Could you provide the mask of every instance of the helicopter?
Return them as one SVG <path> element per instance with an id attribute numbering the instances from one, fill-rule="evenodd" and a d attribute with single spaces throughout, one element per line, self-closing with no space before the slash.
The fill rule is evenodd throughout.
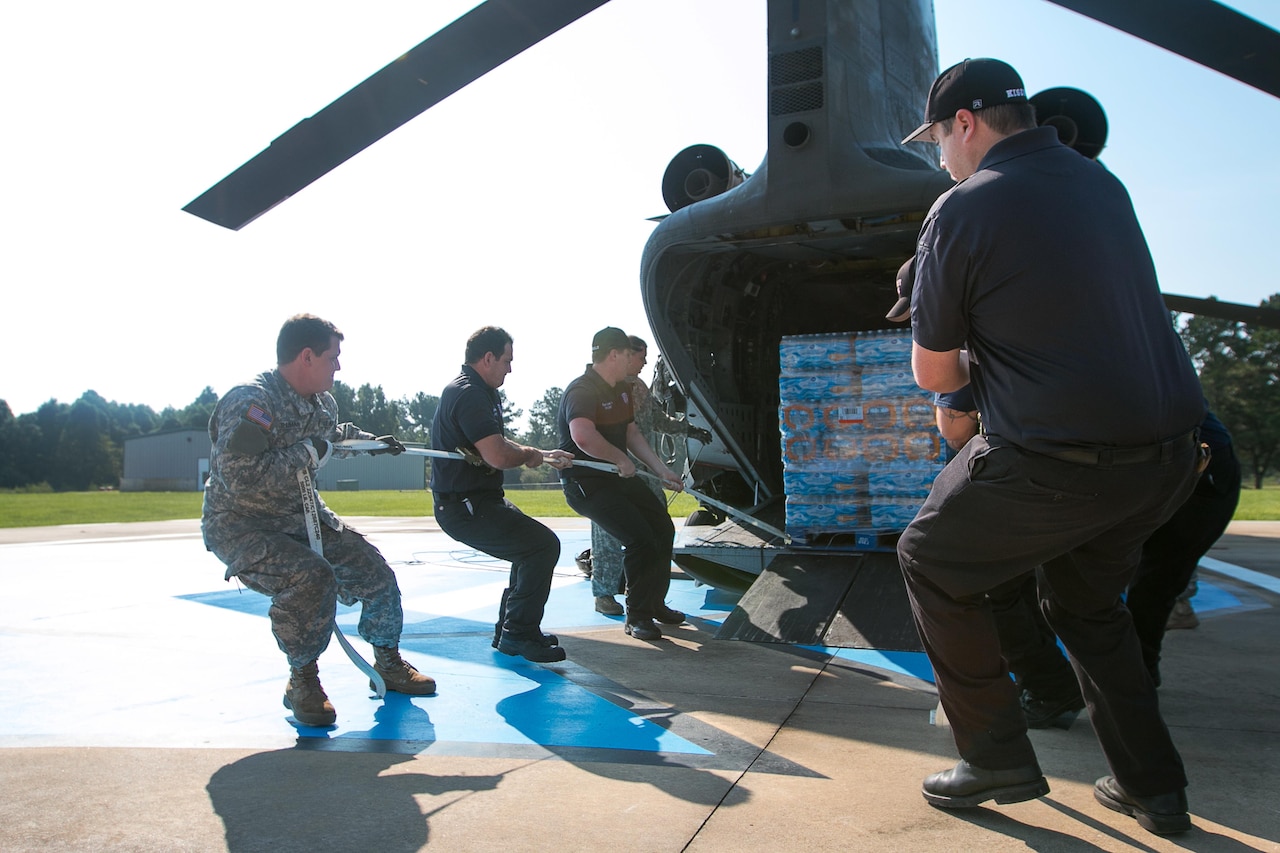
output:
<path id="1" fill-rule="evenodd" d="M 663 362 L 656 383 L 668 409 L 713 432 L 714 442 L 699 449 L 687 473 L 692 486 L 715 501 L 692 517 L 678 536 L 674 558 L 695 580 L 742 595 L 719 637 L 886 649 L 918 649 L 893 549 L 894 530 L 839 533 L 794 542 L 782 530 L 786 499 L 779 421 L 779 343 L 788 336 L 890 330 L 884 311 L 894 300 L 894 272 L 912 252 L 920 225 L 934 199 L 952 185 L 930 146 L 899 144 L 904 129 L 914 127 L 938 67 L 932 2 L 920 0 L 768 0 L 769 105 L 767 154 L 751 174 L 711 145 L 693 145 L 676 154 L 662 179 L 669 214 L 659 220 L 641 258 L 642 299 Z M 321 111 L 285 132 L 257 156 L 183 208 L 224 228 L 240 229 L 357 153 L 516 54 L 605 4 L 606 0 L 558 0 L 531 6 L 509 0 L 488 0 L 403 55 Z M 1050 0 L 1280 98 L 1280 33 L 1210 0 L 1112 4 L 1102 0 Z M 1079 90 L 1057 89 L 1033 97 L 1039 116 L 1084 156 L 1096 157 L 1106 140 L 1106 118 L 1101 106 Z M 1280 311 L 1167 294 L 1168 307 L 1280 328 Z"/>

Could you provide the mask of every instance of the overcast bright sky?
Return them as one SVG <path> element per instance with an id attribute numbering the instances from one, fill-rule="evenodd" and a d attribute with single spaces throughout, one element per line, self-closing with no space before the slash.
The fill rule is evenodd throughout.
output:
<path id="1" fill-rule="evenodd" d="M 590 335 L 607 324 L 650 338 L 639 295 L 639 256 L 654 225 L 645 219 L 665 212 L 659 182 L 670 157 L 692 143 L 716 144 L 748 172 L 765 156 L 765 0 L 614 0 L 445 101 L 237 233 L 182 213 L 181 207 L 281 134 L 474 5 L 466 0 L 384 0 L 369 4 L 316 0 L 130 1 L 44 0 L 0 9 L 0 70 L 7 82 L 5 133 L 0 135 L 4 357 L 0 396 L 19 415 L 51 398 L 70 403 L 88 389 L 121 403 L 184 407 L 209 385 L 218 393 L 274 364 L 274 339 L 285 317 L 306 310 L 336 321 L 345 333 L 342 382 L 381 385 L 390 397 L 439 392 L 457 370 L 467 334 L 485 323 L 503 325 L 517 340 L 507 395 L 525 411 L 549 386 L 566 386 L 588 360 Z M 1030 92 L 1070 85 L 1093 93 L 1107 110 L 1111 135 L 1100 159 L 1127 184 L 1143 221 L 1165 291 L 1255 304 L 1280 290 L 1275 277 L 1280 101 L 1042 0 L 936 0 L 941 67 L 969 56 L 999 56 L 1019 69 Z M 1231 6 L 1280 28 L 1280 3 L 1238 0 Z"/>

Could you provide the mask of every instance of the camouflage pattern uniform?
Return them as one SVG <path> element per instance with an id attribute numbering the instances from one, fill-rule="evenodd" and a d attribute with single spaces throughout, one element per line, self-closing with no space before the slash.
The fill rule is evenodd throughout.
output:
<path id="1" fill-rule="evenodd" d="M 673 417 L 663 410 L 643 381 L 638 378 L 631 381 L 635 420 L 638 430 L 674 472 L 683 469 L 686 450 L 684 442 L 675 442 L 674 454 L 664 454 L 658 443 L 662 434 L 677 436 L 689 435 L 691 427 L 687 421 Z M 594 522 L 591 527 L 591 581 L 594 596 L 612 596 L 625 592 L 622 544 Z M 662 485 L 648 478 L 643 478 L 646 484 L 665 504 L 667 500 Z"/>
<path id="2" fill-rule="evenodd" d="M 352 424 L 337 422 L 337 404 L 328 391 L 303 399 L 276 370 L 260 374 L 252 383 L 235 387 L 220 399 L 208 424 L 212 442 L 211 469 L 204 497 L 202 528 L 205 546 L 227 565 L 226 579 L 236 576 L 246 587 L 271 597 L 270 617 L 272 630 L 291 667 L 300 668 L 316 660 L 329 643 L 338 600 L 347 606 L 362 602 L 359 634 L 371 645 L 392 648 L 398 646 L 404 617 L 396 577 L 378 550 L 328 508 L 318 494 L 314 495 L 321 522 L 324 557 L 317 555 L 310 547 L 297 471 L 318 467 L 310 439 L 342 440 L 375 438 Z"/>

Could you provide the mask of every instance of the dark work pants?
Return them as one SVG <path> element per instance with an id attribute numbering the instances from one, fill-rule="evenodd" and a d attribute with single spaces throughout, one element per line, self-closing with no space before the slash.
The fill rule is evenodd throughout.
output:
<path id="1" fill-rule="evenodd" d="M 1011 673 L 1016 677 L 1018 687 L 1031 693 L 1038 699 L 1053 699 L 1078 694 L 1079 690 L 1073 669 L 1057 643 L 1057 639 L 1040 610 L 1036 577 L 1033 572 L 1002 585 L 987 593 L 1004 657 Z"/>
<path id="2" fill-rule="evenodd" d="M 1238 461 L 1229 446 L 1215 450 L 1209 468 L 1199 480 L 1192 494 L 1167 522 L 1154 532 L 1144 545 L 1139 566 L 1126 598 L 1142 648 L 1144 662 L 1154 677 L 1157 673 L 1165 627 L 1177 598 L 1187 586 L 1199 560 L 1221 536 L 1233 516 L 1238 502 L 1241 483 L 1241 473 Z"/>
<path id="3" fill-rule="evenodd" d="M 1113 467 L 1074 465 L 977 436 L 938 476 L 923 507 L 899 540 L 898 552 L 919 633 L 934 669 L 939 695 L 961 757 L 984 769 L 1010 769 L 1036 763 L 1024 718 L 1002 654 L 987 592 L 1041 567 L 1039 590 L 1042 612 L 1069 652 L 1099 741 L 1114 776 L 1132 795 L 1149 796 L 1182 789 L 1187 784 L 1182 762 L 1159 712 L 1156 689 L 1143 664 L 1136 633 L 1121 596 L 1135 571 L 1143 542 L 1188 497 L 1195 480 L 1195 453 L 1189 440 L 1166 461 Z"/>
<path id="4" fill-rule="evenodd" d="M 653 493 L 639 477 L 610 477 L 568 479 L 563 484 L 566 501 L 575 512 L 589 519 L 619 541 L 623 548 L 623 571 L 626 582 L 626 609 L 628 620 L 650 619 L 664 606 L 670 583 L 670 572 L 674 535 L 674 527 L 664 502 Z"/>
<path id="5" fill-rule="evenodd" d="M 498 493 L 478 493 L 464 501 L 459 499 L 435 500 L 435 519 L 442 530 L 453 539 L 492 556 L 511 563 L 508 588 L 504 590 L 498 616 L 499 630 L 515 639 L 527 639 L 541 636 L 541 624 L 554 572 L 560 553 L 560 542 L 555 533 L 538 521 L 527 516 Z"/>

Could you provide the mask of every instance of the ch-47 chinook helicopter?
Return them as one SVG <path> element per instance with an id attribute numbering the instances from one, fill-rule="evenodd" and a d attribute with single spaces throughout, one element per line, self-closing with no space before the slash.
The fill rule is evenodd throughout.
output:
<path id="1" fill-rule="evenodd" d="M 883 539 L 833 536 L 799 545 L 781 533 L 784 502 L 779 420 L 779 344 L 783 336 L 885 329 L 885 309 L 894 302 L 894 273 L 912 252 L 920 224 L 935 198 L 952 184 L 931 146 L 898 144 L 907 129 L 915 127 L 938 66 L 932 0 L 768 0 L 768 148 L 763 162 L 749 175 L 713 146 L 695 145 L 677 154 L 663 177 L 663 194 L 671 213 L 658 223 L 640 260 L 644 306 L 659 349 L 668 408 L 713 431 L 714 442 L 698 451 L 687 480 L 713 501 L 680 532 L 674 559 L 690 574 L 710 585 L 744 593 L 719 637 L 886 649 L 918 649 L 895 556 Z M 239 229 L 401 125 L 522 51 L 607 2 L 603 0 L 487 0 L 271 143 L 269 147 L 184 208 L 223 227 Z M 1280 33 L 1211 0 L 1050 0 L 1280 98 Z M 1034 96 L 1038 116 L 1084 156 L 1096 157 L 1106 140 L 1106 114 L 1090 96 L 1073 89 L 1057 89 Z M 1166 294 L 1169 308 L 1280 328 L 1280 311 Z"/>

